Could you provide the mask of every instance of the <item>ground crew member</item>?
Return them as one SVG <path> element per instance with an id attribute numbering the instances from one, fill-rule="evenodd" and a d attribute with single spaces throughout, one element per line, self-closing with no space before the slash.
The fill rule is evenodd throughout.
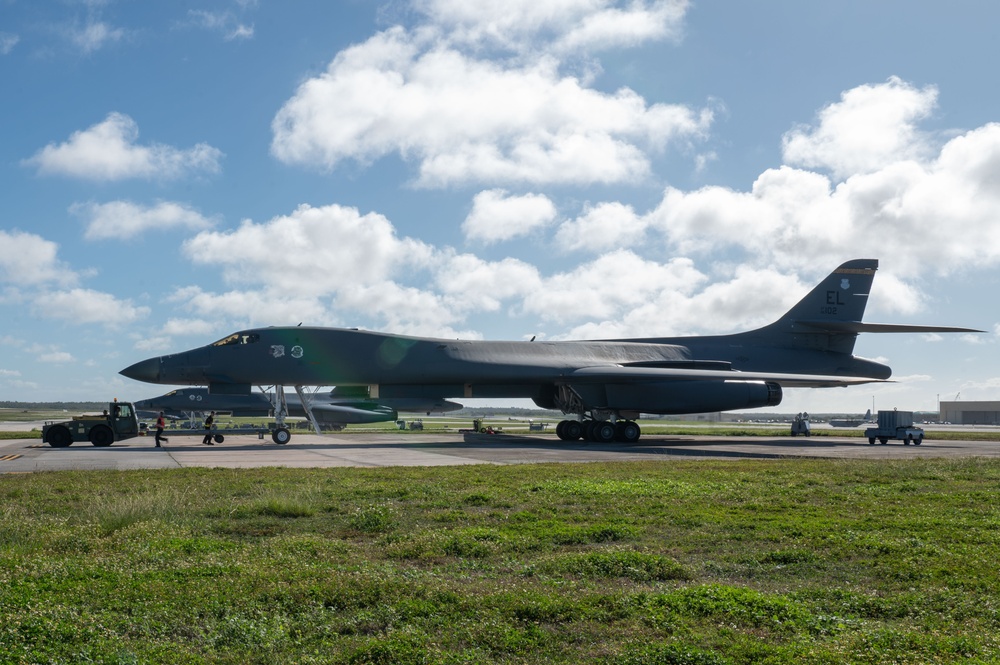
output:
<path id="1" fill-rule="evenodd" d="M 165 426 L 164 412 L 161 411 L 156 422 L 155 447 L 161 447 L 161 441 L 166 441 L 170 440 L 162 436 Z"/>
<path id="2" fill-rule="evenodd" d="M 205 421 L 204 425 L 206 433 L 202 443 L 205 445 L 215 445 L 212 441 L 212 428 L 214 421 L 215 411 L 212 411 Z"/>

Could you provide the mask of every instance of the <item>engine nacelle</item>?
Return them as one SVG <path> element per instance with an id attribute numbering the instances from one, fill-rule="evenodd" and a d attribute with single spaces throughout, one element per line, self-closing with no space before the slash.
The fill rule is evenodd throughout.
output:
<path id="1" fill-rule="evenodd" d="M 779 405 L 782 399 L 782 390 L 779 384 L 769 382 L 718 380 L 695 381 L 675 381 L 655 383 L 611 384 L 605 385 L 606 401 L 605 405 L 593 404 L 618 411 L 624 410 L 658 414 L 678 414 L 714 412 L 766 407 Z"/>
<path id="2" fill-rule="evenodd" d="M 370 402 L 360 402 L 356 403 L 326 404 L 316 404 L 312 406 L 313 414 L 319 422 L 346 424 L 368 424 L 396 420 L 398 415 L 395 409 Z"/>

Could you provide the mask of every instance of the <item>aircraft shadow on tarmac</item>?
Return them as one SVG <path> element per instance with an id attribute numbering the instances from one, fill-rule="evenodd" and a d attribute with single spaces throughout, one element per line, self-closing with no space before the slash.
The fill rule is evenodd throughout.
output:
<path id="1" fill-rule="evenodd" d="M 185 452 L 238 453 L 255 451 L 271 453 L 299 450 L 326 452 L 414 450 L 444 454 L 473 455 L 477 452 L 501 451 L 515 449 L 576 453 L 607 453 L 684 458 L 729 458 L 772 459 L 798 457 L 795 450 L 830 450 L 847 447 L 862 447 L 863 441 L 835 441 L 827 439 L 795 440 L 762 438 L 753 440 L 724 438 L 691 440 L 682 438 L 649 436 L 636 443 L 601 443 L 582 441 L 569 442 L 546 438 L 505 435 L 498 436 L 470 433 L 464 435 L 463 440 L 414 440 L 409 438 L 392 441 L 343 441 L 314 443 L 315 439 L 309 442 L 280 445 L 265 441 L 232 441 L 210 446 L 197 442 L 167 443 L 161 449 L 151 445 L 140 445 L 139 441 L 101 448 L 84 445 L 58 449 L 66 454 L 82 451 L 100 451 L 104 454 L 112 454 L 116 451 L 147 452 L 152 454 Z"/>
<path id="2" fill-rule="evenodd" d="M 695 441 L 691 440 L 667 438 L 659 440 L 652 438 L 642 443 L 650 443 L 661 446 L 670 445 L 697 446 L 701 447 L 710 446 L 730 446 L 734 445 L 763 446 L 790 448 L 807 448 L 811 449 L 824 448 L 832 448 L 860 444 L 860 441 L 848 443 L 828 440 L 802 440 L 772 439 L 763 438 L 750 440 L 744 439 L 733 440 L 729 439 L 713 439 L 709 440 L 703 439 Z"/>

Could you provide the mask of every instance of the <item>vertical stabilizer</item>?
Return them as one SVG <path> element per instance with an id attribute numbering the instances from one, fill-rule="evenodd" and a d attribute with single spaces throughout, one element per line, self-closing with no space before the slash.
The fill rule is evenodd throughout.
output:
<path id="1" fill-rule="evenodd" d="M 772 338 L 774 345 L 822 350 L 851 354 L 853 350 L 878 265 L 878 259 L 855 259 L 842 264 L 830 274 L 776 322 L 758 331 Z"/>
<path id="2" fill-rule="evenodd" d="M 824 324 L 833 323 L 835 328 L 840 324 L 850 322 L 861 322 L 864 314 L 874 277 L 878 267 L 878 259 L 856 259 L 842 264 L 791 309 L 777 322 L 792 326 L 805 324 L 820 329 L 825 328 Z"/>

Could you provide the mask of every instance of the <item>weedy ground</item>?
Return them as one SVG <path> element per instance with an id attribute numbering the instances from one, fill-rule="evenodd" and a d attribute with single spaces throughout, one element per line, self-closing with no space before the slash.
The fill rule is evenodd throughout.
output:
<path id="1" fill-rule="evenodd" d="M 886 461 L 742 460 L 651 463 L 299 470 L 288 469 L 67 472 L 0 476 L 0 663 L 597 663 L 602 665 L 768 663 L 1000 663 L 1000 462 L 968 459 Z"/>

